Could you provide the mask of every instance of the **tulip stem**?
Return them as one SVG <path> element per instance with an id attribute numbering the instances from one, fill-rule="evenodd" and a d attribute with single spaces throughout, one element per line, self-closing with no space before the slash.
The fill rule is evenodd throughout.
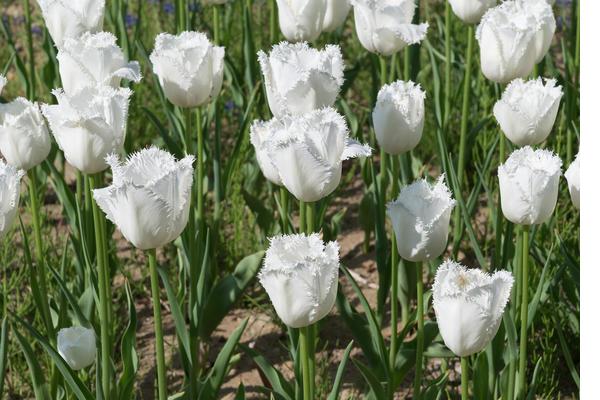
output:
<path id="1" fill-rule="evenodd" d="M 279 189 L 281 212 L 281 213 L 282 233 L 286 234 L 290 232 L 288 232 L 288 211 L 289 193 L 285 187 L 281 186 Z"/>
<path id="2" fill-rule="evenodd" d="M 277 16 L 277 11 L 276 0 L 269 0 L 269 31 L 270 43 L 273 44 L 277 41 L 277 20 L 276 22 Z"/>
<path id="3" fill-rule="evenodd" d="M 30 0 L 25 0 L 25 19 L 27 27 L 27 46 L 28 50 L 29 72 L 28 82 L 27 89 L 27 93 L 29 100 L 34 101 L 36 94 L 35 64 L 35 56 L 33 44 L 32 31 L 31 11 L 30 4 Z"/>
<path id="4" fill-rule="evenodd" d="M 303 396 L 303 400 L 311 400 L 311 385 L 310 378 L 309 357 L 310 359 L 309 350 L 309 346 L 308 339 L 310 326 L 306 327 L 299 328 L 299 334 L 300 354 L 302 374 Z"/>
<path id="5" fill-rule="evenodd" d="M 309 234 L 315 232 L 315 203 L 313 202 L 307 202 L 306 204 L 305 202 L 306 208 L 306 233 Z"/>
<path id="6" fill-rule="evenodd" d="M 445 63 L 444 102 L 444 120 L 443 124 L 446 131 L 448 134 L 447 126 L 448 124 L 451 106 L 450 107 L 451 93 L 451 53 L 451 10 L 450 1 L 446 0 L 445 11 Z"/>
<path id="7" fill-rule="evenodd" d="M 521 293 L 522 297 L 521 302 L 521 316 L 520 341 L 519 364 L 519 380 L 518 391 L 520 400 L 525 399 L 526 395 L 526 386 L 527 382 L 526 378 L 527 358 L 527 331 L 528 309 L 528 277 L 529 273 L 528 269 L 529 249 L 529 226 L 524 224 L 522 231 L 522 274 Z"/>
<path id="8" fill-rule="evenodd" d="M 469 400 L 469 365 L 467 357 L 461 357 L 461 400 Z"/>
<path id="9" fill-rule="evenodd" d="M 196 112 L 197 136 L 197 158 L 196 162 L 197 168 L 197 176 L 196 180 L 197 190 L 197 208 L 198 220 L 201 227 L 204 220 L 204 203 L 203 199 L 204 189 L 203 187 L 204 177 L 203 138 L 202 117 L 202 109 L 197 107 Z"/>
<path id="10" fill-rule="evenodd" d="M 155 348 L 157 369 L 158 395 L 159 400 L 167 400 L 166 373 L 162 324 L 159 281 L 157 269 L 156 254 L 155 248 L 147 251 L 150 273 L 154 319 L 155 335 Z"/>
<path id="11" fill-rule="evenodd" d="M 105 249 L 101 215 L 97 203 L 93 200 L 92 207 L 96 248 L 96 262 L 98 270 L 99 311 L 100 326 L 101 332 L 101 343 L 102 389 L 104 398 L 110 398 L 111 380 L 111 357 L 110 359 L 111 348 L 109 326 L 109 307 L 110 297 L 106 297 L 110 291 L 105 253 Z M 86 196 L 91 196 L 91 191 L 97 186 L 93 176 L 89 176 L 88 192 Z"/>
<path id="12" fill-rule="evenodd" d="M 394 370 L 397 351 L 397 335 L 398 313 L 398 268 L 399 258 L 397 244 L 397 239 L 393 229 L 392 231 L 391 236 L 391 294 L 390 298 L 391 312 L 391 323 L 390 321 L 391 331 L 390 350 L 389 357 L 390 371 Z M 393 200 L 398 195 L 399 187 L 399 170 L 398 157 L 391 156 L 392 178 L 392 191 L 391 195 Z M 392 392 L 395 390 L 395 385 L 392 378 L 391 387 L 392 385 Z"/>
<path id="13" fill-rule="evenodd" d="M 423 363 L 424 339 L 424 327 L 423 280 L 423 263 L 418 261 L 415 265 L 417 269 L 417 347 L 415 367 L 414 393 L 413 398 L 420 399 L 421 395 L 421 386 Z"/>

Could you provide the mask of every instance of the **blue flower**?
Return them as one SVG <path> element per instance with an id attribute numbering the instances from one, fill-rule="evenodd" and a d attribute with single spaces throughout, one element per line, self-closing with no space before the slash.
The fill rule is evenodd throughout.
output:
<path id="1" fill-rule="evenodd" d="M 31 30 L 33 35 L 40 36 L 42 36 L 43 32 L 42 28 L 41 27 L 36 25 L 32 25 Z"/>
<path id="2" fill-rule="evenodd" d="M 232 111 L 235 107 L 234 101 L 230 100 L 225 103 L 225 110 L 228 111 Z"/>
<path id="3" fill-rule="evenodd" d="M 134 26 L 138 23 L 138 19 L 137 16 L 128 14 L 125 17 L 125 23 L 127 28 L 130 28 Z"/>
<path id="4" fill-rule="evenodd" d="M 175 6 L 171 3 L 165 3 L 163 7 L 163 11 L 167 13 L 167 14 L 171 14 L 175 12 Z"/>

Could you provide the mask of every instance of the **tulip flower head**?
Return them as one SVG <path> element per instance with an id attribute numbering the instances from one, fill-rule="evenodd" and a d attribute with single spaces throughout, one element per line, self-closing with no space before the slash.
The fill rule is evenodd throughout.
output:
<path id="1" fill-rule="evenodd" d="M 580 209 L 580 166 L 579 153 L 564 174 L 566 179 L 567 179 L 570 195 L 574 206 L 578 209 Z"/>
<path id="2" fill-rule="evenodd" d="M 497 101 L 493 109 L 494 115 L 504 133 L 511 142 L 519 146 L 539 144 L 545 140 L 550 134 L 555 121 L 563 93 L 560 85 L 556 86 L 556 79 L 547 79 L 544 84 L 542 78 L 526 81 L 519 78 L 512 81 L 506 88 L 500 100 Z"/>
<path id="3" fill-rule="evenodd" d="M 191 190 L 193 179 L 193 167 L 194 157 L 189 155 L 178 161 L 169 153 L 155 147 L 151 147 L 132 154 L 125 163 L 120 163 L 116 155 L 109 155 L 106 160 L 112 169 L 113 181 L 111 186 L 93 191 L 94 198 L 109 220 L 120 229 L 124 237 L 136 247 L 143 250 L 158 248 L 176 239 L 181 233 L 188 222 Z"/>
<path id="4" fill-rule="evenodd" d="M 20 193 L 19 192 L 21 179 L 25 172 L 5 163 L 4 161 L 0 160 L 0 239 L 4 236 L 12 226 L 18 210 Z"/>
<path id="5" fill-rule="evenodd" d="M 0 104 L 0 151 L 8 163 L 19 169 L 28 170 L 44 161 L 50 152 L 51 146 L 51 141 L 43 118 L 38 105 L 29 101 L 25 98 L 19 97 L 10 103 L 4 104 Z"/>
<path id="6" fill-rule="evenodd" d="M 323 24 L 327 8 L 327 0 L 276 0 L 277 2 L 280 29 L 285 38 L 291 42 L 313 41 L 320 35 L 323 29 Z"/>
<path id="7" fill-rule="evenodd" d="M 536 63 L 541 62 L 549 49 L 556 29 L 556 20 L 553 13 L 551 4 L 549 4 L 547 0 L 520 0 L 522 6 L 523 6 L 527 16 L 535 22 L 535 45 Z"/>
<path id="8" fill-rule="evenodd" d="M 510 221 L 516 224 L 530 225 L 543 223 L 549 219 L 554 210 L 557 200 L 559 181 L 562 163 L 561 159 L 550 151 L 541 149 L 534 151 L 531 147 L 527 146 L 513 152 L 504 164 L 498 168 L 498 172 L 500 187 L 501 205 L 504 216 Z"/>
<path id="9" fill-rule="evenodd" d="M 71 96 L 66 94 L 61 90 L 52 91 L 58 102 L 57 105 L 42 105 L 42 110 L 49 123 L 52 132 L 67 161 L 80 171 L 86 174 L 92 174 L 102 171 L 108 167 L 105 159 L 107 155 L 114 153 L 122 153 L 124 144 L 129 101 L 132 91 L 127 88 L 114 89 L 108 86 L 87 87 Z"/>
<path id="10" fill-rule="evenodd" d="M 224 48 L 212 45 L 204 33 L 186 31 L 176 35 L 161 33 L 156 37 L 154 50 L 150 56 L 154 72 L 158 77 L 161 85 L 167 98 L 174 104 L 181 107 L 196 107 L 206 104 L 216 97 L 220 92 L 223 80 L 224 54 Z"/>
<path id="11" fill-rule="evenodd" d="M 351 0 L 353 6 L 356 29 L 359 40 L 364 48 L 371 52 L 386 56 L 397 52 L 409 45 L 420 43 L 425 38 L 428 27 L 427 23 L 416 25 L 411 23 L 415 12 L 415 0 Z"/>
<path id="12" fill-rule="evenodd" d="M 116 43 L 116 38 L 113 34 L 106 32 L 101 32 L 94 34 L 87 32 L 78 38 L 65 40 L 57 55 L 59 63 L 59 70 L 65 92 L 72 95 L 86 87 L 101 85 L 109 85 L 115 88 L 119 87 L 121 79 L 137 82 L 141 81 L 140 67 L 137 61 L 127 62 L 123 53 Z"/>
<path id="13" fill-rule="evenodd" d="M 273 119 L 267 122 L 259 122 L 254 124 L 255 139 L 253 143 L 258 143 L 256 137 L 261 130 L 262 141 L 257 148 L 259 153 L 265 151 L 272 164 L 264 162 L 262 167 L 266 176 L 272 176 L 276 170 L 282 183 L 298 200 L 309 202 L 317 201 L 327 196 L 335 190 L 340 182 L 342 169 L 342 161 L 350 158 L 371 156 L 371 148 L 367 145 L 362 145 L 348 136 L 348 131 L 345 121 L 341 115 L 331 108 L 325 108 L 297 116 L 286 116 L 280 119 Z"/>
<path id="14" fill-rule="evenodd" d="M 57 343 L 58 352 L 72 370 L 80 370 L 89 366 L 95 361 L 96 355 L 96 340 L 94 330 L 78 326 L 67 328 L 63 328 L 58 332 Z"/>
<path id="15" fill-rule="evenodd" d="M 7 80 L 5 76 L 1 74 L 0 75 L 0 96 L 7 82 Z"/>
<path id="16" fill-rule="evenodd" d="M 281 117 L 285 114 L 303 114 L 316 109 L 333 105 L 343 83 L 343 75 L 344 65 L 340 48 L 336 45 L 327 45 L 324 50 L 313 49 L 306 43 L 291 44 L 286 41 L 274 46 L 268 55 L 262 51 L 258 51 L 258 57 L 265 83 L 268 101 L 272 114 L 276 117 Z"/>
<path id="17" fill-rule="evenodd" d="M 468 269 L 454 261 L 446 260 L 437 270 L 433 286 L 433 305 L 440 333 L 447 347 L 458 356 L 465 357 L 481 351 L 487 346 L 497 333 L 505 307 L 509 299 L 514 280 L 512 275 L 507 271 L 498 271 L 490 275 L 478 269 Z"/>
<path id="18" fill-rule="evenodd" d="M 379 92 L 372 116 L 374 128 L 378 144 L 384 152 L 395 155 L 404 153 L 413 149 L 419 142 L 422 135 L 424 123 L 424 107 L 425 93 L 417 83 L 397 81 L 391 84 L 384 85 Z"/>
<path id="19" fill-rule="evenodd" d="M 317 234 L 296 234 L 292 235 L 277 236 L 270 239 L 270 246 L 266 253 L 263 266 L 258 276 L 260 282 L 266 291 L 280 319 L 287 325 L 293 328 L 305 327 L 315 323 L 325 317 L 331 310 L 334 304 L 337 291 L 339 267 L 339 246 L 337 242 L 324 243 Z"/>
<path id="20" fill-rule="evenodd" d="M 486 11 L 497 4 L 497 0 L 449 0 L 452 10 L 457 17 L 467 24 L 473 24 L 478 23 Z"/>
<path id="21" fill-rule="evenodd" d="M 96 33 L 102 30 L 105 7 L 105 0 L 78 0 L 74 1 L 54 0 L 38 0 L 46 26 L 56 46 L 60 49 L 66 39 L 76 39 L 86 32 Z"/>
<path id="22" fill-rule="evenodd" d="M 324 18 L 323 27 L 323 32 L 332 32 L 336 30 L 343 25 L 346 19 L 351 7 L 350 0 L 327 0 L 326 5 L 326 10 Z"/>
<path id="23" fill-rule="evenodd" d="M 425 262 L 439 256 L 444 252 L 447 244 L 451 212 L 455 204 L 450 192 L 444 181 L 443 174 L 433 186 L 425 180 L 419 180 L 402 189 L 397 199 L 387 204 L 387 213 L 391 220 L 394 231 L 397 238 L 397 245 L 399 254 L 403 259 L 414 262 Z"/>
<path id="24" fill-rule="evenodd" d="M 273 183 L 273 184 L 281 186 L 283 184 L 278 170 L 276 166 L 270 158 L 269 147 L 272 147 L 268 139 L 274 131 L 271 127 L 277 122 L 271 121 L 267 122 L 256 120 L 252 125 L 250 131 L 250 141 L 254 148 L 255 149 L 257 161 L 262 172 L 266 179 Z"/>

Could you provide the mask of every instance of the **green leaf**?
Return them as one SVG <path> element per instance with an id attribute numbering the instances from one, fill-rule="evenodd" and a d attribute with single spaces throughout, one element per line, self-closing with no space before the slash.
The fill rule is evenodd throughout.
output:
<path id="1" fill-rule="evenodd" d="M 339 393 L 341 386 L 343 374 L 351 351 L 353 346 L 353 341 L 351 341 L 346 348 L 337 370 L 332 389 L 326 400 L 337 400 L 339 397 Z"/>
<path id="2" fill-rule="evenodd" d="M 375 395 L 375 399 L 382 399 L 386 398 L 385 391 L 382 385 L 378 379 L 368 366 L 356 359 L 352 359 L 354 364 L 365 379 L 371 389 Z"/>
<path id="3" fill-rule="evenodd" d="M 294 399 L 294 390 L 284 376 L 267 361 L 265 357 L 261 355 L 256 351 L 245 345 L 239 345 L 245 353 L 250 357 L 258 367 L 260 371 L 263 383 L 268 384 L 273 391 L 286 400 L 290 400 Z"/>
<path id="4" fill-rule="evenodd" d="M 9 326 L 7 317 L 6 315 L 3 319 L 0 332 L 0 394 L 4 393 L 3 392 L 3 387 L 5 380 L 5 376 L 7 368 L 8 352 L 8 347 L 9 339 L 8 341 L 9 331 Z"/>
<path id="5" fill-rule="evenodd" d="M 489 397 L 488 381 L 489 377 L 488 370 L 489 372 L 487 356 L 484 352 L 480 352 L 477 357 L 476 364 L 474 369 L 473 378 L 473 398 L 480 400 L 487 400 Z"/>
<path id="6" fill-rule="evenodd" d="M 136 351 L 136 337 L 137 321 L 135 305 L 128 280 L 125 285 L 128 308 L 128 317 L 129 321 L 121 340 L 121 354 L 123 365 L 123 370 L 118 382 L 118 400 L 128 400 L 133 398 L 135 380 L 138 368 L 138 359 Z"/>
<path id="7" fill-rule="evenodd" d="M 16 338 L 22 350 L 31 376 L 33 389 L 36 399 L 39 400 L 51 399 L 47 384 L 45 382 L 44 374 L 41 366 L 39 363 L 39 355 L 34 352 L 28 340 L 24 338 L 20 332 L 16 329 L 13 329 Z"/>

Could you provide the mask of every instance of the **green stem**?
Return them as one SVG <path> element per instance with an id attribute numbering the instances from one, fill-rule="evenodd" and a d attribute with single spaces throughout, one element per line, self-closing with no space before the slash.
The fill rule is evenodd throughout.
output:
<path id="1" fill-rule="evenodd" d="M 306 231 L 306 204 L 304 201 L 300 201 L 299 208 L 299 231 L 305 233 Z"/>
<path id="2" fill-rule="evenodd" d="M 522 246 L 523 250 L 522 257 L 522 286 L 521 311 L 520 347 L 519 358 L 519 373 L 518 398 L 521 400 L 525 399 L 526 395 L 526 389 L 527 381 L 526 377 L 527 361 L 527 330 L 528 308 L 528 277 L 529 273 L 528 269 L 529 249 L 529 226 L 524 224 L 522 232 Z"/>
<path id="3" fill-rule="evenodd" d="M 315 232 L 315 215 L 316 217 L 315 210 L 315 203 L 313 202 L 307 202 L 306 205 L 306 233 L 310 234 L 311 233 Z"/>
<path id="4" fill-rule="evenodd" d="M 398 310 L 398 268 L 399 258 L 397 244 L 397 239 L 393 230 L 392 229 L 391 258 L 391 295 L 390 299 L 391 309 L 391 335 L 389 361 L 390 367 L 390 371 L 394 371 L 397 351 L 397 338 Z M 393 157 L 391 161 L 392 173 L 392 200 L 398 195 L 399 187 L 399 172 L 398 157 Z M 393 380 L 391 386 L 393 391 L 395 386 Z"/>
<path id="5" fill-rule="evenodd" d="M 445 72 L 444 93 L 444 128 L 447 128 L 450 113 L 451 89 L 451 50 L 451 8 L 449 0 L 446 0 L 445 11 L 445 60 L 446 58 L 444 74 Z"/>
<path id="6" fill-rule="evenodd" d="M 424 306 L 423 302 L 424 298 L 423 291 L 423 264 L 419 262 L 415 263 L 417 270 L 417 345 L 417 349 L 415 366 L 414 395 L 414 399 L 420 399 L 421 395 L 421 386 L 423 363 L 424 339 Z"/>
<path id="7" fill-rule="evenodd" d="M 35 57 L 33 45 L 32 28 L 30 2 L 29 0 L 25 0 L 25 19 L 27 27 L 27 45 L 28 51 L 29 73 L 29 82 L 28 93 L 27 93 L 29 100 L 34 101 L 36 94 L 35 64 Z"/>
<path id="8" fill-rule="evenodd" d="M 280 199 L 281 213 L 282 233 L 287 234 L 288 232 L 288 211 L 289 193 L 285 187 L 281 186 L 279 189 Z"/>
<path id="9" fill-rule="evenodd" d="M 461 400 L 469 400 L 469 366 L 467 357 L 461 357 Z"/>
<path id="10" fill-rule="evenodd" d="M 204 198 L 203 200 L 204 189 L 203 185 L 204 181 L 204 167 L 203 140 L 204 142 L 202 124 L 202 109 L 197 107 L 196 112 L 197 138 L 196 162 L 197 168 L 196 186 L 197 184 L 197 217 L 201 227 L 204 220 Z"/>
<path id="11" fill-rule="evenodd" d="M 299 334 L 300 354 L 302 374 L 303 394 L 303 400 L 312 400 L 311 393 L 310 371 L 309 364 L 309 347 L 308 339 L 310 326 L 307 327 L 303 327 L 299 329 Z"/>
<path id="12" fill-rule="evenodd" d="M 157 270 L 156 253 L 155 249 L 147 250 L 150 272 L 154 318 L 155 338 L 155 348 L 157 369 L 158 395 L 159 400 L 167 400 L 166 372 L 164 350 L 164 345 L 162 323 L 160 300 L 160 296 L 159 279 Z"/>
<path id="13" fill-rule="evenodd" d="M 104 236 L 102 232 L 102 216 L 95 200 L 92 204 L 92 209 L 94 225 L 94 230 L 96 246 L 96 260 L 98 272 L 99 310 L 99 314 L 101 333 L 101 365 L 102 375 L 101 373 L 102 390 L 105 398 L 111 398 L 111 349 L 109 325 L 109 306 L 110 298 L 107 298 L 107 293 L 110 293 L 107 268 L 103 240 Z M 91 191 L 97 186 L 93 176 L 89 176 L 89 183 L 88 187 L 89 191 L 85 196 L 91 196 Z"/>
<path id="14" fill-rule="evenodd" d="M 213 37 L 214 45 L 219 45 L 220 43 L 220 5 L 215 4 L 212 8 L 213 10 L 212 14 L 213 20 Z"/>
<path id="15" fill-rule="evenodd" d="M 222 194 L 221 179 L 221 166 L 220 162 L 221 154 L 221 135 L 219 110 L 218 99 L 213 102 L 214 108 L 215 127 L 214 142 L 213 171 L 214 175 L 214 217 L 217 222 L 220 218 Z"/>
<path id="16" fill-rule="evenodd" d="M 192 110 L 189 108 L 183 108 L 185 127 L 184 137 L 185 139 L 185 149 L 187 154 L 192 154 L 192 133 L 193 135 L 192 128 Z"/>
<path id="17" fill-rule="evenodd" d="M 386 61 L 385 57 L 381 56 L 379 57 L 380 65 L 380 86 L 382 86 L 387 83 L 387 68 Z"/>
<path id="18" fill-rule="evenodd" d="M 275 44 L 277 40 L 277 11 L 276 0 L 269 0 L 269 35 L 271 44 Z"/>

